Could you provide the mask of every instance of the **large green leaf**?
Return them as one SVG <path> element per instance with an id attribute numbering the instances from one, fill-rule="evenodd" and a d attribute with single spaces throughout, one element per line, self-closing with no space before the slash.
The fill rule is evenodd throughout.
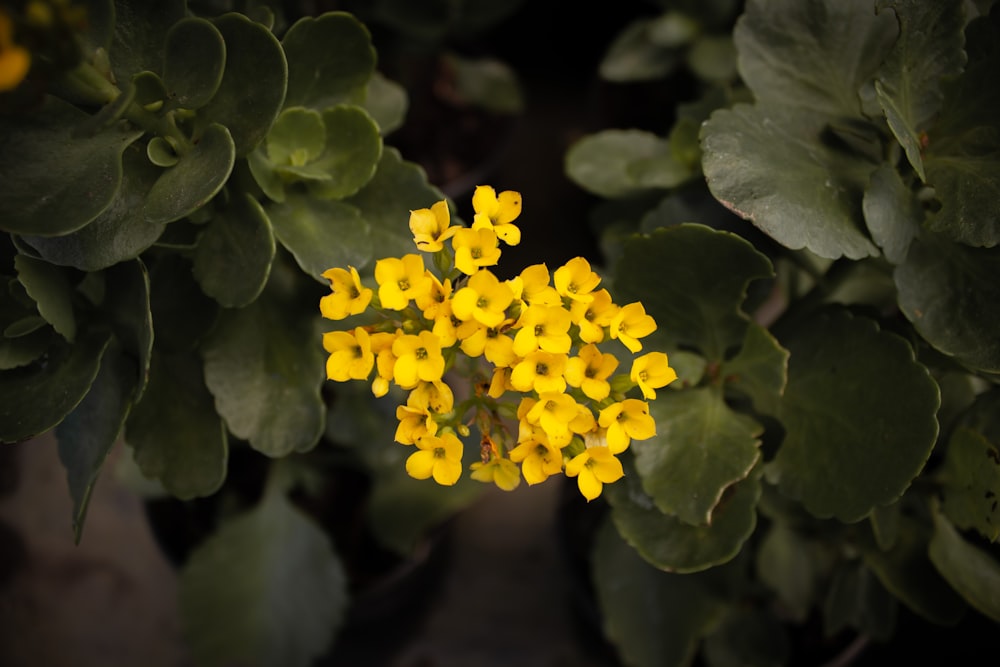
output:
<path id="1" fill-rule="evenodd" d="M 809 110 L 824 115 L 852 118 L 862 117 L 859 90 L 873 78 L 897 34 L 897 24 L 889 13 L 876 14 L 871 0 L 748 0 L 743 14 L 737 23 L 734 32 L 740 74 L 759 102 Z"/>
<path id="2" fill-rule="evenodd" d="M 36 304 L 39 313 L 56 331 L 70 342 L 75 339 L 77 325 L 72 303 L 74 287 L 64 269 L 28 255 L 18 254 L 15 258 L 14 264 L 20 282 Z"/>
<path id="3" fill-rule="evenodd" d="M 248 441 L 253 448 L 269 456 L 276 457 L 313 448 L 323 432 L 325 414 L 320 392 L 325 376 L 323 349 L 313 319 L 278 303 L 266 293 L 245 308 L 224 311 L 212 332 L 202 345 L 206 383 L 215 399 L 217 409 L 233 435 Z"/>
<path id="4" fill-rule="evenodd" d="M 994 556 L 965 540 L 947 518 L 936 509 L 933 514 L 934 520 L 934 534 L 930 541 L 929 550 L 930 559 L 941 574 L 965 600 L 981 612 L 995 621 L 1000 622 L 1000 564 Z"/>
<path id="5" fill-rule="evenodd" d="M 273 203 L 268 206 L 267 211 L 274 227 L 275 234 L 282 245 L 292 253 L 299 265 L 306 273 L 324 284 L 329 284 L 320 274 L 332 267 L 365 266 L 373 257 L 373 246 L 370 227 L 362 217 L 356 207 L 342 202 L 313 198 L 301 193 L 293 193 L 281 204 Z"/>
<path id="6" fill-rule="evenodd" d="M 797 622 L 805 622 L 809 615 L 818 606 L 824 586 L 829 579 L 836 556 L 835 549 L 818 537 L 797 529 L 791 522 L 775 520 L 763 535 L 760 542 L 756 560 L 756 574 L 760 581 L 773 589 L 781 603 L 781 609 Z"/>
<path id="7" fill-rule="evenodd" d="M 402 85 L 388 79 L 376 70 L 369 81 L 363 106 L 377 123 L 383 136 L 401 127 L 405 121 L 409 103 L 407 91 Z"/>
<path id="8" fill-rule="evenodd" d="M 142 0 L 115 0 L 115 28 L 109 54 L 114 77 L 118 81 L 129 81 L 134 74 L 143 71 L 160 71 L 164 59 L 165 47 L 165 37 L 172 26 L 185 17 L 185 0 L 163 0 L 155 2 L 146 2 Z"/>
<path id="9" fill-rule="evenodd" d="M 791 650 L 790 635 L 785 619 L 780 610 L 734 605 L 730 611 L 705 639 L 702 650 L 707 664 L 713 667 L 745 667 L 749 665 L 764 667 L 777 667 L 788 664 Z"/>
<path id="10" fill-rule="evenodd" d="M 749 319 L 741 309 L 748 284 L 753 280 L 774 275 L 769 260 L 744 239 L 732 233 L 717 231 L 703 225 L 687 223 L 657 230 L 648 235 L 634 236 L 626 241 L 615 279 L 615 297 L 618 302 L 640 301 L 657 323 L 658 329 L 649 338 L 651 344 L 671 348 L 679 346 L 698 348 L 711 361 L 721 361 L 728 350 L 742 343 Z"/>
<path id="11" fill-rule="evenodd" d="M 247 193 L 232 196 L 226 209 L 217 213 L 201 232 L 193 256 L 193 272 L 204 292 L 226 307 L 242 307 L 252 302 L 262 291 L 268 279 L 276 249 L 270 222 L 261 205 Z"/>
<path id="12" fill-rule="evenodd" d="M 879 641 L 886 641 L 891 637 L 895 627 L 897 608 L 894 600 L 871 570 L 862 560 L 844 561 L 833 575 L 827 597 L 823 606 L 824 634 L 832 637 L 845 628 L 852 628 Z"/>
<path id="13" fill-rule="evenodd" d="M 920 133 L 926 130 L 929 122 L 941 107 L 943 96 L 941 85 L 943 79 L 954 76 L 961 72 L 966 60 L 963 49 L 965 20 L 962 2 L 928 2 L 921 0 L 878 0 L 875 5 L 878 13 L 890 8 L 895 14 L 900 26 L 899 37 L 880 68 L 875 84 L 876 93 L 891 130 L 904 149 L 910 163 L 921 178 L 925 178 L 921 153 L 922 147 Z"/>
<path id="14" fill-rule="evenodd" d="M 342 199 L 358 192 L 373 176 L 378 168 L 383 148 L 379 127 L 361 106 L 342 104 L 324 110 L 322 115 L 326 142 L 322 156 L 310 166 L 315 172 L 328 175 L 328 179 L 322 179 L 309 183 L 309 191 L 314 196 L 331 199 Z"/>
<path id="15" fill-rule="evenodd" d="M 764 429 L 752 419 L 735 412 L 726 405 L 719 391 L 708 387 L 666 393 L 651 404 L 650 412 L 656 421 L 657 434 L 650 439 L 632 442 L 631 446 L 635 454 L 635 464 L 644 491 L 651 496 L 659 510 L 692 525 L 712 524 L 714 512 L 728 487 L 747 477 L 760 458 L 758 437 Z"/>
<path id="16" fill-rule="evenodd" d="M 156 348 L 167 352 L 194 350 L 214 322 L 220 309 L 218 302 L 206 295 L 194 278 L 190 261 L 176 253 L 158 255 L 150 267 L 150 306 L 153 320 L 156 324 Z"/>
<path id="17" fill-rule="evenodd" d="M 907 186 L 896 169 L 888 164 L 883 164 L 873 172 L 870 182 L 864 194 L 862 205 L 865 222 L 873 240 L 882 250 L 886 258 L 893 264 L 899 264 L 904 261 L 911 242 L 918 234 L 924 217 L 924 213 L 920 204 L 913 192 Z"/>
<path id="18" fill-rule="evenodd" d="M 90 117 L 83 111 L 55 97 L 47 97 L 42 105 L 27 115 L 0 114 L 0 135 L 5 139 L 0 145 L 0 181 L 5 185 L 0 192 L 0 229 L 8 232 L 41 235 L 60 235 L 79 229 L 99 215 L 111 204 L 123 178 L 122 152 L 142 135 L 143 131 L 114 126 L 96 134 L 76 136 L 75 129 Z"/>
<path id="19" fill-rule="evenodd" d="M 756 527 L 756 506 L 761 494 L 760 476 L 755 474 L 731 486 L 713 511 L 711 524 L 693 525 L 663 513 L 655 505 L 653 499 L 643 491 L 641 478 L 629 458 L 623 456 L 626 473 L 623 479 L 605 487 L 604 492 L 612 508 L 612 519 L 622 537 L 648 562 L 661 569 L 674 572 L 687 573 L 701 571 L 729 561 L 736 556 Z"/>
<path id="20" fill-rule="evenodd" d="M 590 192 L 608 198 L 626 197 L 653 188 L 669 188 L 682 184 L 693 175 L 692 169 L 676 159 L 669 141 L 647 131 L 609 129 L 584 137 L 570 147 L 565 158 L 567 175 L 576 183 Z"/>
<path id="21" fill-rule="evenodd" d="M 306 106 L 323 109 L 339 102 L 359 102 L 366 86 L 375 69 L 376 55 L 367 27 L 349 13 L 337 11 L 326 13 L 316 18 L 304 17 L 291 26 L 282 39 L 282 45 L 288 61 L 288 84 L 285 106 Z"/>
<path id="22" fill-rule="evenodd" d="M 0 373 L 0 442 L 19 442 L 43 433 L 60 423 L 87 395 L 101 366 L 101 359 L 110 340 L 110 335 L 87 332 L 77 338 L 74 344 L 54 344 L 44 361 Z"/>
<path id="23" fill-rule="evenodd" d="M 223 37 L 217 28 L 209 21 L 196 17 L 188 17 L 175 23 L 167 33 L 166 38 L 162 78 L 168 92 L 169 106 L 187 109 L 197 109 L 208 103 L 216 93 L 222 78 L 228 53 Z"/>
<path id="24" fill-rule="evenodd" d="M 939 428 L 935 415 L 941 399 L 938 389 L 926 368 L 917 362 L 908 343 L 897 335 L 879 330 L 876 322 L 836 309 L 817 314 L 784 342 L 790 353 L 788 384 L 778 410 L 786 434 L 774 459 L 765 466 L 769 478 L 786 495 L 801 502 L 815 516 L 853 522 L 865 517 L 875 506 L 887 504 L 900 497 L 921 470 L 934 445 Z"/>
<path id="25" fill-rule="evenodd" d="M 727 604 L 700 575 L 662 572 L 645 562 L 616 532 L 611 522 L 605 521 L 597 534 L 593 555 L 592 577 L 595 587 L 606 634 L 617 647 L 622 657 L 630 667 L 682 667 L 691 664 L 702 637 L 709 633 L 726 609 Z"/>
<path id="26" fill-rule="evenodd" d="M 200 359 L 193 352 L 157 353 L 153 355 L 149 373 L 148 386 L 143 398 L 132 409 L 125 427 L 125 442 L 134 449 L 134 459 L 145 476 L 159 480 L 167 491 L 182 500 L 212 494 L 220 487 L 226 476 L 228 445 L 225 425 L 215 409 L 212 396 L 206 388 Z"/>
<path id="27" fill-rule="evenodd" d="M 898 301 L 902 311 L 929 344 L 971 368 L 994 372 L 1000 371 L 1000 312 L 995 306 L 1000 298 L 1000 283 L 996 278 L 1000 273 L 1000 249 L 973 248 L 948 242 L 942 238 L 927 237 L 912 243 L 905 262 L 895 269 L 894 278 L 899 291 Z"/>
<path id="28" fill-rule="evenodd" d="M 991 542 L 996 542 L 1000 536 L 1000 449 L 983 434 L 965 426 L 961 426 L 955 430 L 949 441 L 943 465 L 936 474 L 941 484 L 941 493 L 943 497 L 942 510 L 958 529 L 974 529 Z"/>
<path id="29" fill-rule="evenodd" d="M 875 166 L 869 159 L 823 140 L 823 134 L 834 119 L 822 111 L 810 112 L 783 106 L 738 104 L 731 109 L 719 109 L 702 127 L 703 170 L 712 194 L 729 209 L 748 220 L 784 246 L 793 249 L 805 248 L 822 257 L 858 259 L 879 254 L 878 250 L 863 231 L 862 197 Z"/>
<path id="30" fill-rule="evenodd" d="M 787 381 L 787 366 L 789 354 L 766 328 L 756 323 L 749 323 L 743 345 L 735 356 L 723 362 L 719 373 L 729 387 L 734 388 L 750 397 L 756 410 L 768 414 L 775 414 L 777 403 L 784 391 Z"/>
<path id="31" fill-rule="evenodd" d="M 113 342 L 99 358 L 100 368 L 87 394 L 55 429 L 59 457 L 66 470 L 70 496 L 73 503 L 72 519 L 75 538 L 78 543 L 81 538 L 89 500 L 98 476 L 108 455 L 119 436 L 129 410 L 139 382 L 134 360 L 124 355 L 120 347 Z"/>
<path id="32" fill-rule="evenodd" d="M 343 619 L 348 599 L 346 574 L 326 534 L 279 492 L 271 489 L 254 509 L 229 521 L 193 551 L 180 576 L 180 603 L 184 634 L 199 665 L 217 667 L 239 664 L 249 667 L 308 667 L 332 640 Z"/>

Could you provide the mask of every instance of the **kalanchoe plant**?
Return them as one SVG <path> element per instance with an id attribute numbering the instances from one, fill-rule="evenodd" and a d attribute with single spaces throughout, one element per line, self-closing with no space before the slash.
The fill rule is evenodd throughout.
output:
<path id="1" fill-rule="evenodd" d="M 1000 493 L 999 388 L 1000 344 L 997 182 L 1000 154 L 996 78 L 1000 13 L 991 2 L 934 2 L 915 0 L 751 0 L 730 16 L 730 3 L 702 3 L 683 14 L 692 35 L 730 18 L 738 78 L 711 77 L 688 61 L 700 85 L 696 101 L 673 110 L 674 126 L 665 136 L 646 130 L 606 130 L 581 139 L 567 154 L 567 173 L 581 186 L 607 200 L 593 215 L 611 266 L 608 279 L 622 299 L 641 300 L 660 326 L 648 342 L 667 351 L 680 377 L 651 407 L 658 433 L 630 449 L 623 483 L 608 488 L 609 520 L 598 532 L 593 553 L 593 577 L 606 631 L 627 665 L 684 665 L 700 654 L 710 664 L 726 664 L 730 655 L 778 665 L 799 658 L 790 629 L 817 617 L 831 642 L 846 628 L 872 640 L 889 640 L 900 608 L 933 624 L 952 625 L 973 614 L 1000 622 L 1000 563 L 997 497 Z M 600 72 L 623 78 L 622 62 L 648 63 L 658 22 L 619 36 Z M 644 66 L 635 78 L 667 75 Z"/>

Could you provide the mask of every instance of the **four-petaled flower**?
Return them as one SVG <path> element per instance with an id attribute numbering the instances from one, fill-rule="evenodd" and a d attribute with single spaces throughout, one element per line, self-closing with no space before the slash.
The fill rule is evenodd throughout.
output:
<path id="1" fill-rule="evenodd" d="M 483 267 L 493 266 L 497 264 L 501 253 L 498 243 L 498 238 L 494 231 L 484 228 L 473 229 L 461 228 L 452 236 L 452 243 L 455 254 L 455 266 L 463 273 L 467 275 L 473 275 Z"/>
<path id="2" fill-rule="evenodd" d="M 340 320 L 352 315 L 356 315 L 365 311 L 368 307 L 373 295 L 373 290 L 362 285 L 360 277 L 355 267 L 350 265 L 349 269 L 333 268 L 323 272 L 322 276 L 331 282 L 331 293 L 321 298 L 320 307 L 323 316 L 332 320 Z"/>
<path id="3" fill-rule="evenodd" d="M 511 223 L 521 214 L 521 194 L 514 191 L 503 191 L 498 196 L 492 186 L 477 186 L 472 199 L 474 211 L 473 229 L 490 229 L 501 239 L 510 246 L 518 245 L 521 237 L 520 229 Z"/>
<path id="4" fill-rule="evenodd" d="M 410 300 L 421 297 L 431 289 L 432 281 L 425 268 L 423 256 L 415 254 L 407 254 L 400 258 L 385 258 L 377 261 L 374 272 L 376 281 L 379 285 L 378 297 L 382 307 L 393 310 L 404 310 L 409 304 Z"/>
<path id="5" fill-rule="evenodd" d="M 666 386 L 678 378 L 676 371 L 670 367 L 667 355 L 662 352 L 651 352 L 634 360 L 631 369 L 630 378 L 640 389 L 645 399 L 655 401 L 656 395 L 655 389 Z"/>
<path id="6" fill-rule="evenodd" d="M 624 474 L 623 466 L 607 446 L 589 447 L 566 463 L 565 474 L 570 477 L 577 477 L 579 490 L 588 502 L 598 497 L 602 492 L 603 484 L 612 483 L 621 478 Z"/>
<path id="7" fill-rule="evenodd" d="M 657 330 L 655 320 L 647 314 L 643 306 L 639 301 L 623 306 L 613 317 L 609 327 L 611 338 L 620 340 L 633 354 L 642 349 L 642 344 L 637 340 Z"/>
<path id="8" fill-rule="evenodd" d="M 444 248 L 443 242 L 453 236 L 460 228 L 456 226 L 450 226 L 450 214 L 447 202 L 442 200 L 427 208 L 411 211 L 409 222 L 410 229 L 413 234 L 416 247 L 420 250 L 426 252 L 438 252 Z"/>
<path id="9" fill-rule="evenodd" d="M 405 464 L 406 471 L 411 476 L 417 479 L 427 479 L 431 477 L 439 484 L 446 486 L 454 485 L 460 477 L 462 469 L 463 443 L 454 433 L 446 432 L 439 436 L 427 434 L 416 440 L 415 445 L 418 450 L 408 457 Z"/>
<path id="10" fill-rule="evenodd" d="M 631 439 L 647 439 L 654 436 L 656 430 L 655 421 L 649 413 L 649 407 L 647 403 L 638 399 L 628 398 L 623 401 L 614 403 L 600 411 L 598 423 L 601 427 L 607 430 L 606 437 L 608 448 L 614 453 L 619 453 L 625 450 L 629 446 Z"/>

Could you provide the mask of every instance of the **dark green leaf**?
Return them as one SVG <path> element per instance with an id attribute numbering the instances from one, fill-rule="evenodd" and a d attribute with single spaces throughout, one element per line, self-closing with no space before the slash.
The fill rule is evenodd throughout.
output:
<path id="1" fill-rule="evenodd" d="M 84 52 L 92 52 L 99 48 L 109 50 L 113 35 L 115 20 L 114 0 L 82 0 L 76 4 L 85 7 L 87 20 L 79 36 L 89 48 Z"/>
<path id="2" fill-rule="evenodd" d="M 692 35 L 683 33 L 692 32 L 698 28 L 688 19 L 675 13 L 659 19 L 641 19 L 633 22 L 619 32 L 604 54 L 599 66 L 599 72 L 602 78 L 616 82 L 644 81 L 664 77 L 673 72 L 681 62 L 679 49 Z M 656 40 L 655 29 L 665 22 L 672 23 L 667 28 L 671 35 L 677 34 L 678 38 Z"/>
<path id="3" fill-rule="evenodd" d="M 372 178 L 378 168 L 383 148 L 378 126 L 363 108 L 352 105 L 337 105 L 323 111 L 322 118 L 325 129 L 325 147 L 321 157 L 310 166 L 328 178 L 308 184 L 311 195 L 328 199 L 341 199 L 355 194 Z"/>
<path id="4" fill-rule="evenodd" d="M 494 58 L 469 59 L 450 52 L 444 62 L 451 70 L 454 77 L 455 94 L 464 102 L 497 114 L 518 114 L 524 109 L 524 101 L 519 80 L 515 72 L 505 63 Z"/>
<path id="5" fill-rule="evenodd" d="M 65 270 L 39 259 L 22 254 L 17 254 L 14 262 L 19 281 L 36 304 L 39 314 L 61 335 L 68 341 L 72 343 L 75 338 L 77 325 L 72 302 L 74 289 Z"/>
<path id="6" fill-rule="evenodd" d="M 964 599 L 981 612 L 995 621 L 1000 622 L 1000 565 L 995 558 L 985 551 L 965 540 L 947 518 L 936 509 L 933 514 L 934 520 L 934 534 L 930 541 L 929 550 L 930 559 L 941 574 Z"/>
<path id="7" fill-rule="evenodd" d="M 963 530 L 974 529 L 991 542 L 996 542 L 1000 536 L 1000 450 L 981 433 L 960 425 L 949 440 L 943 465 L 936 473 L 940 483 L 943 500 L 941 509 L 956 527 Z"/>
<path id="8" fill-rule="evenodd" d="M 791 649 L 788 633 L 783 621 L 769 610 L 746 607 L 735 607 L 704 641 L 703 652 L 707 663 L 713 667 L 782 667 L 788 663 Z"/>
<path id="9" fill-rule="evenodd" d="M 270 222 L 261 205 L 247 193 L 232 196 L 226 209 L 216 214 L 201 233 L 193 257 L 193 272 L 205 294 L 217 300 L 224 307 L 243 307 L 257 298 L 267 282 L 276 248 Z"/>
<path id="10" fill-rule="evenodd" d="M 348 602 L 346 574 L 326 534 L 278 492 L 270 491 L 254 509 L 227 522 L 192 553 L 180 576 L 180 603 L 184 634 L 199 665 L 221 667 L 237 664 L 255 667 L 306 667 L 330 644 L 342 621 Z"/>
<path id="11" fill-rule="evenodd" d="M 150 2 L 115 0 L 115 26 L 114 35 L 109 54 L 115 79 L 119 81 L 129 80 L 132 75 L 144 70 L 159 71 L 164 60 L 165 46 L 165 36 L 174 24 L 185 17 L 185 0 L 166 0 Z"/>
<path id="12" fill-rule="evenodd" d="M 789 521 L 773 521 L 762 538 L 756 559 L 757 575 L 761 582 L 773 589 L 781 603 L 781 607 L 795 622 L 804 622 L 820 601 L 823 587 L 829 579 L 837 554 L 829 544 L 794 527 Z"/>
<path id="13" fill-rule="evenodd" d="M 872 238 L 890 262 L 898 265 L 904 261 L 911 241 L 917 236 L 924 216 L 921 206 L 914 194 L 906 185 L 895 168 L 886 163 L 873 172 L 870 182 L 864 194 L 862 205 L 865 221 Z"/>
<path id="14" fill-rule="evenodd" d="M 111 204 L 122 180 L 122 152 L 143 134 L 141 130 L 130 130 L 117 126 L 93 135 L 74 136 L 74 129 L 88 118 L 86 113 L 58 98 L 47 97 L 43 105 L 28 115 L 0 115 L 0 135 L 6 138 L 0 146 L 0 181 L 5 185 L 0 192 L 0 229 L 13 233 L 52 235 L 69 233 L 82 227 L 99 215 Z"/>
<path id="15" fill-rule="evenodd" d="M 285 106 L 306 106 L 322 109 L 337 103 L 358 101 L 375 69 L 376 55 L 367 27 L 350 14 L 338 11 L 325 13 L 317 18 L 303 17 L 291 26 L 282 39 L 282 45 L 288 61 L 288 90 L 285 102 Z"/>
<path id="16" fill-rule="evenodd" d="M 913 242 L 905 262 L 896 268 L 894 277 L 899 293 L 899 307 L 927 342 L 943 353 L 972 368 L 993 372 L 1000 371 L 1000 312 L 995 306 L 1000 300 L 1000 283 L 996 278 L 1000 273 L 1000 248 L 972 248 L 948 242 L 940 238 L 929 237 Z"/>
<path id="17" fill-rule="evenodd" d="M 786 495 L 801 502 L 814 516 L 852 522 L 865 517 L 875 506 L 887 504 L 900 497 L 921 470 L 934 445 L 939 430 L 935 415 L 940 402 L 939 390 L 925 367 L 917 362 L 908 343 L 894 334 L 881 331 L 874 321 L 850 315 L 846 310 L 831 310 L 816 315 L 784 343 L 790 352 L 788 384 L 779 407 L 779 417 L 785 428 L 785 437 L 774 459 L 766 467 L 768 477 Z"/>
<path id="18" fill-rule="evenodd" d="M 4 336 L 0 337 L 0 372 L 26 366 L 39 359 L 49 346 L 53 344 L 52 338 L 53 330 L 47 327 L 21 336 L 11 337 Z"/>
<path id="19" fill-rule="evenodd" d="M 793 249 L 805 248 L 822 257 L 833 258 L 844 256 L 855 259 L 878 254 L 878 250 L 863 231 L 862 196 L 875 166 L 866 158 L 820 140 L 832 118 L 821 112 L 814 113 L 777 106 L 753 106 L 739 104 L 732 108 L 717 110 L 702 127 L 703 170 L 712 194 L 729 209 L 748 220 L 784 246 Z"/>
<path id="20" fill-rule="evenodd" d="M 126 422 L 125 440 L 134 450 L 134 459 L 146 477 L 158 479 L 165 489 L 177 498 L 186 499 L 209 495 L 217 490 L 225 479 L 228 454 L 228 444 L 224 423 L 215 410 L 212 396 L 206 388 L 200 359 L 191 352 L 154 354 L 149 371 L 149 384 L 142 400 L 135 405 Z"/>
<path id="21" fill-rule="evenodd" d="M 402 126 L 405 120 L 409 102 L 406 89 L 402 85 L 390 80 L 376 70 L 369 81 L 367 91 L 364 97 L 363 106 L 377 123 L 383 136 L 387 135 Z"/>
<path id="22" fill-rule="evenodd" d="M 156 324 L 156 348 L 168 352 L 193 350 L 214 322 L 220 309 L 217 302 L 205 295 L 194 278 L 190 262 L 176 254 L 158 256 L 150 268 L 150 304 L 153 320 Z"/>
<path id="23" fill-rule="evenodd" d="M 784 349 L 767 329 L 755 323 L 749 323 L 743 345 L 737 355 L 723 362 L 720 373 L 729 387 L 734 388 L 750 397 L 756 410 L 773 415 L 787 382 L 788 351 Z"/>
<path id="24" fill-rule="evenodd" d="M 833 636 L 842 629 L 849 627 L 880 641 L 886 641 L 891 637 L 895 627 L 897 608 L 895 602 L 870 569 L 861 561 L 844 562 L 833 577 L 824 607 L 824 631 L 827 636 Z"/>
<path id="25" fill-rule="evenodd" d="M 748 284 L 753 280 L 774 275 L 769 260 L 744 239 L 732 233 L 717 231 L 703 225 L 687 223 L 657 230 L 650 235 L 634 236 L 626 241 L 615 279 L 615 297 L 618 304 L 640 301 L 659 327 L 648 339 L 652 347 L 696 347 L 711 361 L 721 361 L 728 349 L 742 343 L 749 320 L 741 310 Z"/>
<path id="26" fill-rule="evenodd" d="M 627 130 L 610 129 L 586 136 L 572 145 L 566 155 L 566 172 L 575 183 L 592 193 L 609 198 L 625 197 L 653 188 L 669 188 L 682 184 L 693 175 L 691 169 L 677 160 L 668 141 L 650 132 L 635 129 Z"/>
<path id="27" fill-rule="evenodd" d="M 167 34 L 162 72 L 171 106 L 187 109 L 198 109 L 208 103 L 219 88 L 228 55 L 226 45 L 218 29 L 210 21 L 195 17 L 188 17 L 174 24 Z"/>
<path id="28" fill-rule="evenodd" d="M 114 328 L 117 339 L 122 345 L 124 352 L 132 358 L 136 365 L 136 394 L 132 400 L 137 400 L 144 389 L 152 352 L 154 334 L 150 303 L 150 289 L 149 278 L 145 267 L 141 260 L 136 259 L 128 262 L 122 262 L 106 270 L 103 275 L 105 286 L 105 296 L 102 306 Z"/>
<path id="29" fill-rule="evenodd" d="M 605 521 L 598 532 L 593 553 L 592 574 L 606 634 L 616 646 L 626 663 L 634 667 L 682 667 L 691 663 L 701 640 L 716 624 L 727 606 L 698 575 L 661 572 L 644 561 L 616 532 L 611 522 Z"/>
<path id="30" fill-rule="evenodd" d="M 722 399 L 721 392 L 706 387 L 665 393 L 651 404 L 650 412 L 656 421 L 657 434 L 650 439 L 632 442 L 631 447 L 635 454 L 635 464 L 644 491 L 651 496 L 659 510 L 694 526 L 712 523 L 714 512 L 727 489 L 747 476 L 760 458 L 758 437 L 764 429 L 752 419 L 731 410 Z"/>

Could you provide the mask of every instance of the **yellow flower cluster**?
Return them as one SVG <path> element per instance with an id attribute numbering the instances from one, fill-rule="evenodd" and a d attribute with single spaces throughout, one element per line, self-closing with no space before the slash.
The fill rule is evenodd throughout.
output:
<path id="1" fill-rule="evenodd" d="M 642 349 L 641 340 L 657 327 L 640 302 L 617 306 L 586 259 L 577 256 L 551 273 L 545 263 L 529 266 L 513 279 L 500 280 L 488 267 L 498 264 L 501 240 L 510 246 L 519 243 L 520 193 L 478 186 L 473 195 L 474 220 L 470 228 L 451 224 L 448 204 L 443 200 L 426 209 L 411 211 L 409 225 L 418 251 L 432 255 L 432 268 L 419 253 L 377 260 L 374 271 L 375 288 L 364 285 L 355 267 L 329 269 L 322 275 L 330 281 L 331 293 L 320 300 L 322 316 L 337 321 L 367 313 L 375 315 L 371 323 L 324 333 L 328 377 L 334 381 L 371 380 L 373 394 L 383 397 L 393 384 L 408 392 L 405 404 L 397 407 L 396 441 L 416 448 L 406 461 L 407 472 L 415 478 L 453 485 L 462 474 L 463 442 L 473 424 L 479 429 L 482 460 L 472 464 L 472 477 L 512 491 L 523 477 L 528 484 L 537 484 L 560 472 L 576 477 L 580 491 L 589 501 L 599 496 L 604 485 L 622 478 L 623 469 L 618 457 L 633 441 L 653 437 L 656 428 L 647 401 L 677 377 L 663 351 L 634 356 L 629 374 L 617 373 L 620 359 L 600 346 L 616 340 L 634 355 Z M 468 377 L 470 396 L 458 402 L 445 374 Z"/>

